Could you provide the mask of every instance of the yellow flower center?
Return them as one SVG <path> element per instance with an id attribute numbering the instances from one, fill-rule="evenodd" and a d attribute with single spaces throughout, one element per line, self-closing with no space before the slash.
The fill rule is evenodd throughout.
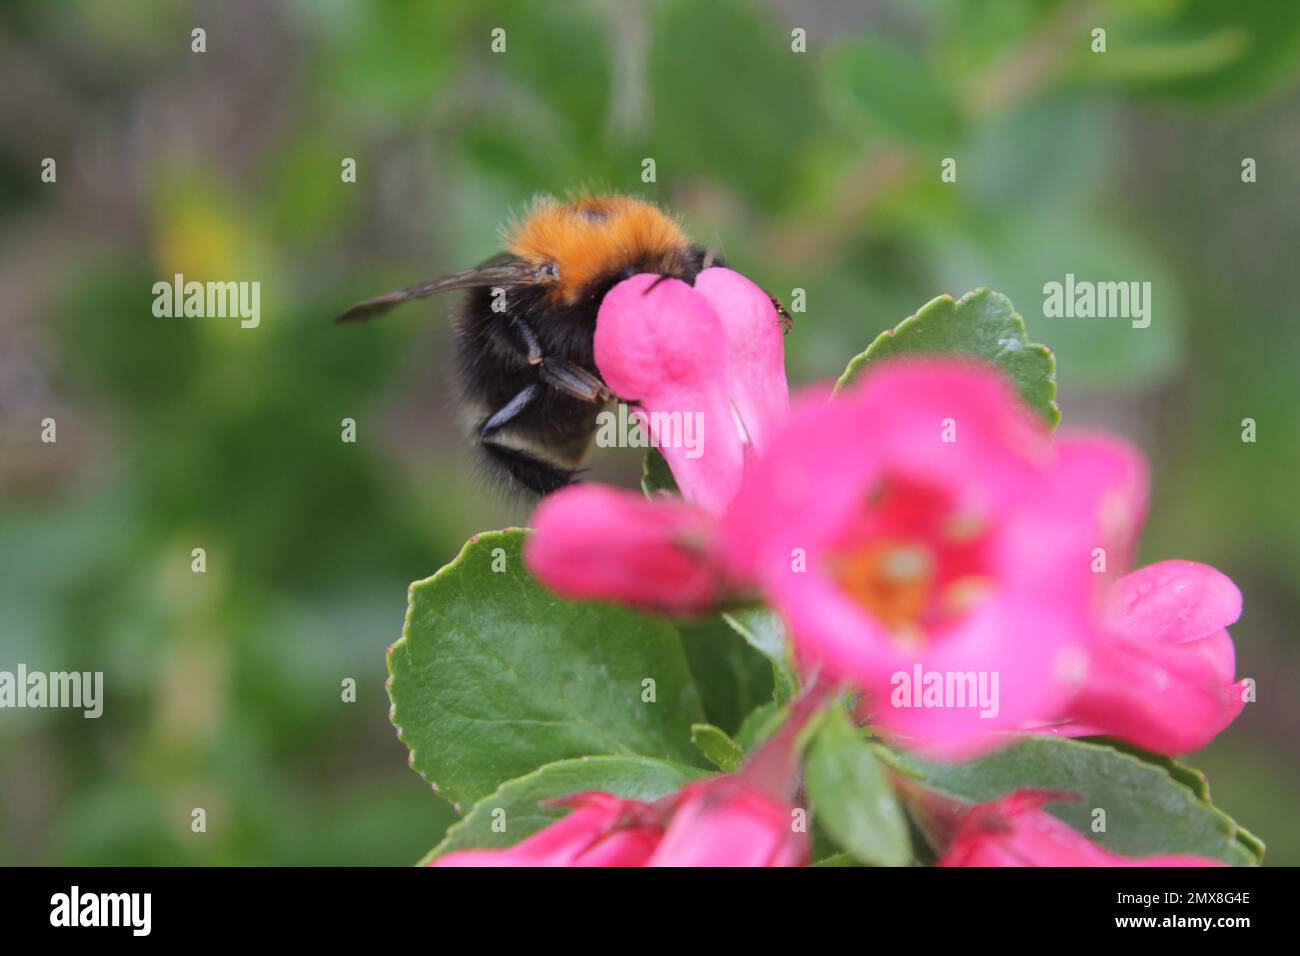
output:
<path id="1" fill-rule="evenodd" d="M 917 650 L 934 635 L 987 600 L 996 584 L 988 575 L 989 564 L 986 546 L 990 525 L 981 515 L 954 509 L 949 494 L 906 480 L 882 482 L 869 496 L 860 526 L 851 523 L 830 553 L 827 571 L 845 592 L 893 634 L 896 642 L 905 650 Z"/>
<path id="2" fill-rule="evenodd" d="M 836 576 L 842 587 L 877 618 L 892 630 L 904 635 L 919 634 L 919 620 L 930 603 L 934 577 L 934 559 L 929 549 L 914 542 L 882 539 L 848 556 L 839 563 Z"/>

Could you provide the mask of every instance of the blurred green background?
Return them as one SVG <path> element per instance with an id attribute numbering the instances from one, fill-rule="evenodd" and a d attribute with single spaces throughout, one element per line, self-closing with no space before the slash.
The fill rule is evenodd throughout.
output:
<path id="1" fill-rule="evenodd" d="M 1300 510 L 1296 505 L 1300 333 L 1292 283 L 1300 241 L 1300 5 L 1262 0 L 929 0 L 925 2 L 481 2 L 8 0 L 0 19 L 0 668 L 104 670 L 107 702 L 98 722 L 61 710 L 0 712 L 0 863 L 410 864 L 432 845 L 454 814 L 410 769 L 386 716 L 384 649 L 400 634 L 407 585 L 450 560 L 471 532 L 525 522 L 526 508 L 483 489 L 453 418 L 446 303 L 432 300 L 367 327 L 332 327 L 330 317 L 357 298 L 478 262 L 495 250 L 498 223 L 534 194 L 591 186 L 637 192 L 680 211 L 692 233 L 783 299 L 800 286 L 809 304 L 787 341 L 792 383 L 833 377 L 869 340 L 937 294 L 988 285 L 1010 294 L 1036 338 L 1057 350 L 1064 427 L 1105 426 L 1135 438 L 1152 456 L 1155 495 L 1142 560 L 1184 556 L 1223 568 L 1246 592 L 1246 613 L 1235 630 L 1241 673 L 1259 680 L 1259 701 L 1194 762 L 1209 772 L 1217 802 L 1270 843 L 1270 863 L 1299 863 Z M 1041 288 L 1070 272 L 1083 279 L 1152 281 L 1154 318 L 1146 330 L 1119 319 L 1044 319 Z M 151 285 L 178 272 L 193 280 L 260 280 L 262 321 L 154 318 Z M 628 451 L 598 459 L 597 476 L 633 484 L 640 462 Z M 942 158 L 957 159 L 958 182 L 940 183 Z M 357 419 L 357 444 L 339 440 L 343 417 Z M 57 184 L 39 181 L 44 157 L 57 159 Z M 207 53 L 190 52 L 192 28 L 207 29 Z M 207 549 L 207 573 L 191 573 L 192 548 Z M 57 444 L 39 441 L 45 417 L 57 419 Z M 207 810 L 207 833 L 190 832 L 193 807 Z M 343 678 L 357 678 L 357 703 L 340 701 Z M 341 182 L 342 158 L 357 160 L 358 182 Z M 657 183 L 641 183 L 642 158 L 656 159 Z M 1257 160 L 1258 183 L 1241 182 L 1243 158 Z M 1107 29 L 1107 52 L 1091 52 L 1093 27 Z M 1240 441 L 1244 417 L 1257 420 L 1258 442 Z M 792 29 L 807 30 L 807 53 L 791 52 Z M 506 29 L 506 53 L 489 51 L 494 27 Z"/>

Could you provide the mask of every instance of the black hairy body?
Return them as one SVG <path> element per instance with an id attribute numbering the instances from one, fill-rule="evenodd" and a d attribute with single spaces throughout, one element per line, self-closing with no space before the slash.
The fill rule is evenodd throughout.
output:
<path id="1" fill-rule="evenodd" d="M 597 318 L 603 298 L 617 283 L 644 272 L 693 284 L 700 272 L 722 262 L 713 253 L 692 243 L 674 220 L 652 204 L 628 197 L 598 194 L 563 203 L 543 197 L 504 236 L 506 251 L 477 267 L 418 284 L 361 302 L 339 317 L 339 321 L 368 320 L 405 301 L 456 290 L 468 290 L 453 320 L 460 396 L 469 414 L 470 429 L 489 467 L 515 485 L 542 496 L 574 481 L 596 432 L 599 413 L 613 398 L 594 363 L 594 341 Z M 776 304 L 784 326 L 790 317 Z"/>
<path id="2" fill-rule="evenodd" d="M 455 319 L 458 383 L 465 406 L 475 414 L 475 434 L 487 463 L 533 493 L 545 494 L 571 483 L 586 455 L 597 426 L 597 416 L 611 396 L 578 394 L 548 373 L 551 359 L 580 370 L 600 382 L 593 351 L 597 313 L 605 294 L 621 281 L 649 269 L 647 263 L 632 261 L 587 286 L 574 304 L 556 304 L 543 286 L 471 289 Z M 692 247 L 669 272 L 655 263 L 657 273 L 692 283 L 709 256 L 705 249 Z M 492 417 L 522 395 L 527 396 L 509 419 L 487 429 Z M 530 332 L 540 349 L 542 363 L 530 351 Z"/>

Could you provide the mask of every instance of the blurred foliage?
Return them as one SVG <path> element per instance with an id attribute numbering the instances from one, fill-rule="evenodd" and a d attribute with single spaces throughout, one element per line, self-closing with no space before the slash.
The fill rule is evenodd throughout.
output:
<path id="1" fill-rule="evenodd" d="M 1261 679 L 1261 701 L 1199 758 L 1229 811 L 1270 841 L 1270 862 L 1300 862 L 1294 821 L 1300 736 L 1288 696 L 1300 680 L 1294 624 L 1300 613 L 1300 509 L 1295 508 L 1298 344 L 1290 279 L 1300 236 L 1300 192 L 1291 180 L 1300 122 L 1300 5 L 1257 0 L 926 0 L 919 2 L 429 2 L 338 0 L 201 3 L 14 0 L 0 9 L 0 209 L 0 668 L 105 670 L 108 701 L 99 722 L 68 711 L 0 712 L 0 861 L 27 863 L 411 863 L 455 816 L 406 766 L 386 717 L 383 649 L 400 634 L 404 587 L 450 560 L 471 532 L 526 521 L 526 507 L 485 490 L 453 421 L 444 302 L 412 308 L 366 328 L 334 328 L 328 318 L 355 298 L 483 259 L 496 248 L 498 224 L 535 194 L 589 187 L 634 191 L 672 206 L 695 235 L 778 295 L 805 288 L 809 307 L 787 340 L 792 382 L 831 378 L 875 337 L 934 297 L 986 285 L 1005 292 L 1057 358 L 1064 428 L 1099 424 L 1131 434 L 1153 457 L 1155 492 L 1144 558 L 1185 557 L 1217 564 L 1244 587 L 1247 613 L 1235 631 L 1243 673 Z M 151 285 L 172 276 L 262 281 L 262 326 L 246 331 L 235 320 L 153 318 Z M 1042 285 L 1065 276 L 1152 282 L 1155 321 L 1145 330 L 1121 320 L 1042 318 Z M 637 456 L 602 454 L 595 471 L 634 486 Z M 58 185 L 39 182 L 43 157 L 58 157 Z M 58 419 L 58 444 L 38 442 L 43 417 Z M 1242 157 L 1258 160 L 1259 183 L 1240 182 Z M 207 574 L 190 572 L 191 548 L 207 549 Z M 190 53 L 192 27 L 207 29 L 207 53 Z M 1242 418 L 1257 419 L 1259 442 L 1240 442 Z M 339 441 L 342 418 L 357 419 L 357 444 Z M 507 29 L 507 53 L 489 52 L 492 28 Z M 958 182 L 939 182 L 943 158 L 957 158 Z M 807 29 L 808 53 L 791 53 L 792 28 Z M 358 182 L 340 182 L 342 158 L 357 159 Z M 192 808 L 207 809 L 207 833 L 190 832 Z M 357 703 L 340 702 L 344 677 L 358 680 Z M 640 182 L 642 158 L 656 159 L 658 182 Z M 1093 28 L 1107 29 L 1107 52 L 1090 51 Z"/>

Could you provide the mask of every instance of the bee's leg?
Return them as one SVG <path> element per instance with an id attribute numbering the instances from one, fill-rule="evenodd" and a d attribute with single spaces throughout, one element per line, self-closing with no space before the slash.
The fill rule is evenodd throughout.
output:
<path id="1" fill-rule="evenodd" d="M 478 435 L 482 440 L 497 431 L 512 420 L 532 402 L 539 392 L 541 386 L 537 383 L 533 383 L 523 389 L 505 405 L 485 420 L 478 428 Z"/>
<path id="2" fill-rule="evenodd" d="M 511 326 L 517 333 L 524 346 L 528 363 L 534 366 L 540 365 L 544 359 L 539 340 L 530 326 L 521 319 L 511 316 Z"/>
<path id="3" fill-rule="evenodd" d="M 540 378 L 549 386 L 567 395 L 594 404 L 603 404 L 613 397 L 600 378 L 571 362 L 561 358 L 544 356 L 536 334 L 524 319 L 511 315 L 508 326 L 518 338 L 508 344 L 513 352 L 540 370 Z M 521 399 L 516 398 L 505 408 L 509 408 Z"/>
<path id="4" fill-rule="evenodd" d="M 595 404 L 602 404 L 609 401 L 613 396 L 603 382 L 596 376 L 567 360 L 551 357 L 544 357 L 540 363 L 540 371 L 542 380 L 552 387 L 565 394 Z"/>
<path id="5" fill-rule="evenodd" d="M 530 365 L 538 367 L 542 381 L 565 394 L 593 404 L 602 404 L 609 401 L 613 396 L 599 378 L 570 361 L 560 358 L 544 356 L 536 334 L 525 320 L 511 315 L 510 327 L 518 336 L 519 342 L 514 346 Z M 518 350 L 518 344 L 522 344 L 523 348 Z"/>
<path id="6" fill-rule="evenodd" d="M 487 326 L 486 337 L 492 348 L 504 359 L 512 364 L 516 362 L 535 367 L 542 362 L 542 349 L 535 332 L 524 320 L 516 316 L 502 316 Z"/>

